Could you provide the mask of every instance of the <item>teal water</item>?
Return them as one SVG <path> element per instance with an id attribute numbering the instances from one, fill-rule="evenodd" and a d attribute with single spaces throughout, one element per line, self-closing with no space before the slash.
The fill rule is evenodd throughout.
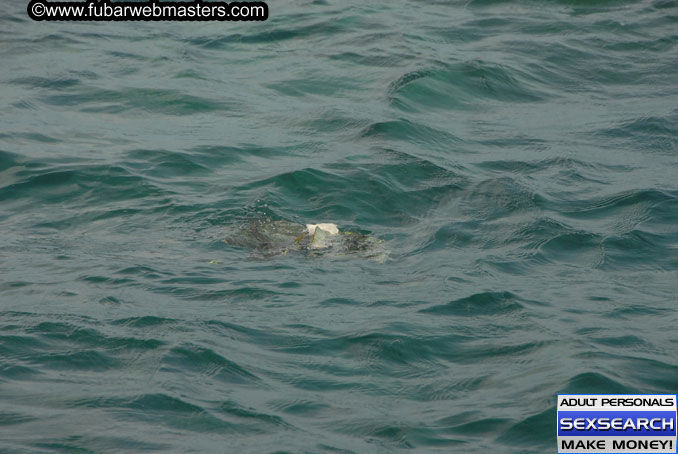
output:
<path id="1" fill-rule="evenodd" d="M 270 19 L 263 23 L 36 23 L 27 18 L 25 0 L 0 3 L 0 453 L 392 453 L 396 452 L 555 453 L 555 397 L 557 393 L 675 393 L 678 389 L 678 2 L 670 0 L 623 1 L 342 1 L 270 0 Z M 222 242 L 226 232 L 255 218 L 331 223 L 380 238 L 390 254 L 385 262 L 350 256 L 288 254 L 270 257 Z"/>

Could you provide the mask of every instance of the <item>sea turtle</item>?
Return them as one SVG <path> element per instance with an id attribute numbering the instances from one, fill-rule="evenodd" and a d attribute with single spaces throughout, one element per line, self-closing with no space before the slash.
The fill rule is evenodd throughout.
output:
<path id="1" fill-rule="evenodd" d="M 341 231 L 336 224 L 328 223 L 308 224 L 304 225 L 284 220 L 260 219 L 253 219 L 239 226 L 229 233 L 223 241 L 229 245 L 247 248 L 253 250 L 257 254 L 267 257 L 297 252 L 307 255 L 319 255 L 330 254 L 335 256 L 347 255 L 351 254 L 374 259 L 383 262 L 387 256 L 382 240 L 354 231 Z"/>

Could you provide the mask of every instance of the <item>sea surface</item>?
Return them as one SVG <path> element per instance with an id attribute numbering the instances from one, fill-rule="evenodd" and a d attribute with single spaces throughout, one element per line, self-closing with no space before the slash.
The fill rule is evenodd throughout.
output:
<path id="1" fill-rule="evenodd" d="M 270 18 L 264 22 L 34 22 L 27 17 L 25 0 L 2 0 L 0 7 L 0 453 L 548 453 L 556 450 L 556 393 L 675 393 L 678 389 L 678 4 L 676 0 L 488 0 L 468 1 L 269 0 Z M 377 261 L 359 254 L 267 254 L 221 241 L 236 227 L 277 220 L 305 223 L 327 222 L 380 239 L 389 256 Z"/>

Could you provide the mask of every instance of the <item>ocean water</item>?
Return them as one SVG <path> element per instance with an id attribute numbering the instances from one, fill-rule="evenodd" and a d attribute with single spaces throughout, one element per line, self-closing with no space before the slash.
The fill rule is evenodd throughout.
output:
<path id="1" fill-rule="evenodd" d="M 262 23 L 32 22 L 26 14 L 26 0 L 2 0 L 0 14 L 0 453 L 555 453 L 555 398 L 557 393 L 675 393 L 678 389 L 678 5 L 675 0 L 445 1 L 269 0 L 270 19 Z M 300 223 L 332 222 L 381 240 L 389 257 L 376 261 L 359 255 L 291 254 L 272 256 L 222 242 L 228 231 L 256 220 L 285 220 Z"/>

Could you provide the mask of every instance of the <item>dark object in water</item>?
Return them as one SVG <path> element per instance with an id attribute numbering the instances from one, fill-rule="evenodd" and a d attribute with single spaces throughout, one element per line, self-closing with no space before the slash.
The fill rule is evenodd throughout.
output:
<path id="1" fill-rule="evenodd" d="M 361 233 L 350 231 L 340 231 L 335 224 L 309 224 L 305 226 L 285 220 L 255 219 L 235 228 L 223 241 L 230 245 L 251 249 L 256 253 L 268 257 L 287 254 L 291 252 L 298 252 L 310 255 L 321 255 L 325 254 L 340 255 L 354 254 L 383 261 L 388 256 L 381 245 L 383 241 Z"/>

